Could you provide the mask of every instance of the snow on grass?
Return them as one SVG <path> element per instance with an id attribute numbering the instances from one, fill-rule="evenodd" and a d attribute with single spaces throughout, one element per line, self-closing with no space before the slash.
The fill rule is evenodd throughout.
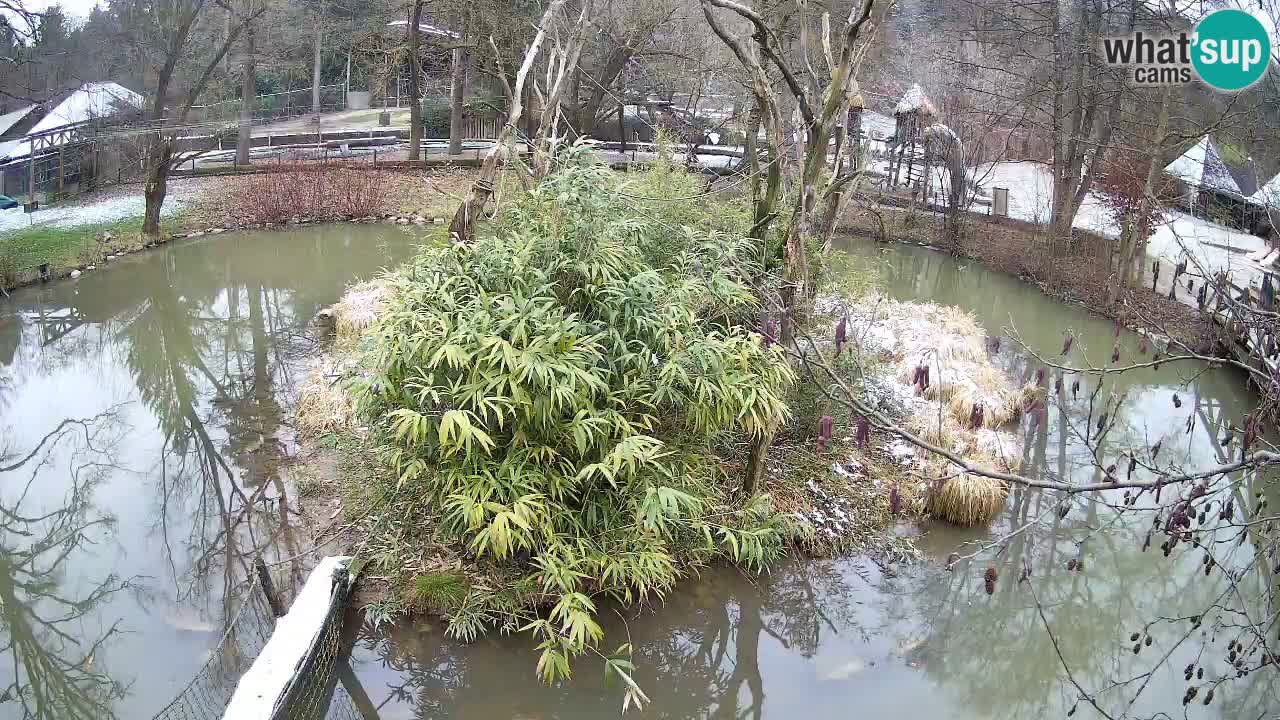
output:
<path id="1" fill-rule="evenodd" d="M 901 302 L 873 295 L 856 302 L 836 297 L 819 297 L 815 303 L 815 312 L 849 319 L 850 343 L 864 359 L 877 360 L 866 367 L 875 381 L 867 384 L 870 394 L 899 402 L 907 429 L 916 436 L 985 467 L 1008 471 L 1016 467 L 1021 456 L 1021 439 L 1009 426 L 1021 413 L 1028 400 L 1043 391 L 1021 387 L 994 362 L 985 331 L 970 314 L 954 307 L 921 302 Z M 893 437 L 883 449 L 902 467 L 923 466 L 925 477 L 948 478 L 927 497 L 929 513 L 957 524 L 971 525 L 990 520 L 1003 506 L 1007 491 L 1002 483 L 971 475 L 944 459 L 919 451 L 901 437 Z M 929 368 L 928 386 L 918 389 L 911 384 L 921 367 Z M 983 417 L 980 428 L 971 422 L 979 412 Z"/>
<path id="2" fill-rule="evenodd" d="M 21 207 L 0 211 L 0 233 L 24 229 L 31 226 L 44 226 L 62 228 L 105 224 L 132 217 L 142 217 L 145 206 L 144 196 L 139 192 L 135 194 L 120 193 L 87 201 L 42 208 L 31 214 L 24 213 Z M 162 217 L 172 216 L 180 210 L 189 198 L 188 193 L 171 189 L 162 209 Z"/>

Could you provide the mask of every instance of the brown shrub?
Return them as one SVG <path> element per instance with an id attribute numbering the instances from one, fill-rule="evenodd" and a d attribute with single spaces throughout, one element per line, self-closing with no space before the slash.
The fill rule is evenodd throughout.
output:
<path id="1" fill-rule="evenodd" d="M 386 172 L 356 166 L 325 164 L 298 164 L 245 177 L 230 195 L 228 212 L 240 222 L 251 224 L 284 223 L 293 218 L 332 221 L 373 215 L 382 212 L 386 207 L 390 184 Z"/>

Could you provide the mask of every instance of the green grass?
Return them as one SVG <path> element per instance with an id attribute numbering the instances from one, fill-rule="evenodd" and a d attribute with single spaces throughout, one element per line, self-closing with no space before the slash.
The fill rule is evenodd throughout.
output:
<path id="1" fill-rule="evenodd" d="M 0 287 L 10 287 L 30 279 L 30 275 L 41 265 L 47 263 L 52 274 L 57 276 L 86 265 L 99 263 L 107 254 L 136 250 L 142 246 L 140 231 L 143 219 L 139 216 L 108 222 L 66 227 L 39 225 L 0 233 Z M 103 232 L 110 232 L 114 238 L 101 244 L 98 239 Z M 173 220 L 169 220 L 162 228 L 165 237 L 171 232 Z"/>
<path id="2" fill-rule="evenodd" d="M 27 269 L 48 262 L 51 266 L 71 264 L 80 259 L 81 253 L 96 246 L 96 238 L 101 232 L 108 231 L 118 237 L 138 235 L 141 225 L 141 218 L 132 218 L 115 222 L 67 227 L 36 226 L 0 233 L 0 252 L 14 260 L 19 269 Z"/>

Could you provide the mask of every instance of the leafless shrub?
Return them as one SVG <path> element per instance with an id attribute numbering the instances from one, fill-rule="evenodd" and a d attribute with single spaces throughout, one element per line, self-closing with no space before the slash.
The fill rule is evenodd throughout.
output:
<path id="1" fill-rule="evenodd" d="M 390 185 L 385 172 L 364 168 L 342 165 L 302 163 L 247 177 L 231 196 L 229 211 L 242 222 L 254 224 L 283 223 L 295 218 L 330 221 L 369 216 L 380 212 L 385 208 Z"/>

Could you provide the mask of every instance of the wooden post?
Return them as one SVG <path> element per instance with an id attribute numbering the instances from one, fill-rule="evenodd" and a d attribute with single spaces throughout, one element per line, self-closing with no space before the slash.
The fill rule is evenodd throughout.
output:
<path id="1" fill-rule="evenodd" d="M 624 162 L 626 158 L 627 148 L 625 122 L 625 103 L 620 98 L 620 103 L 618 113 L 618 130 L 619 134 L 620 150 L 623 156 Z"/>
<path id="2" fill-rule="evenodd" d="M 285 613 L 267 568 L 261 557 L 255 557 L 254 564 L 262 590 L 275 617 L 282 617 Z"/>
<path id="3" fill-rule="evenodd" d="M 65 173 L 65 160 L 64 156 L 65 144 L 58 146 L 58 188 L 60 194 L 64 189 Z"/>
<path id="4" fill-rule="evenodd" d="M 28 200 L 31 204 L 35 202 L 36 177 L 35 172 L 35 145 L 34 140 L 30 144 L 30 151 L 28 165 Z"/>
<path id="5" fill-rule="evenodd" d="M 364 689 L 358 678 L 351 668 L 347 660 L 343 659 L 336 664 L 337 675 L 353 704 L 364 720 L 379 720 L 379 715 L 377 707 Z"/>

